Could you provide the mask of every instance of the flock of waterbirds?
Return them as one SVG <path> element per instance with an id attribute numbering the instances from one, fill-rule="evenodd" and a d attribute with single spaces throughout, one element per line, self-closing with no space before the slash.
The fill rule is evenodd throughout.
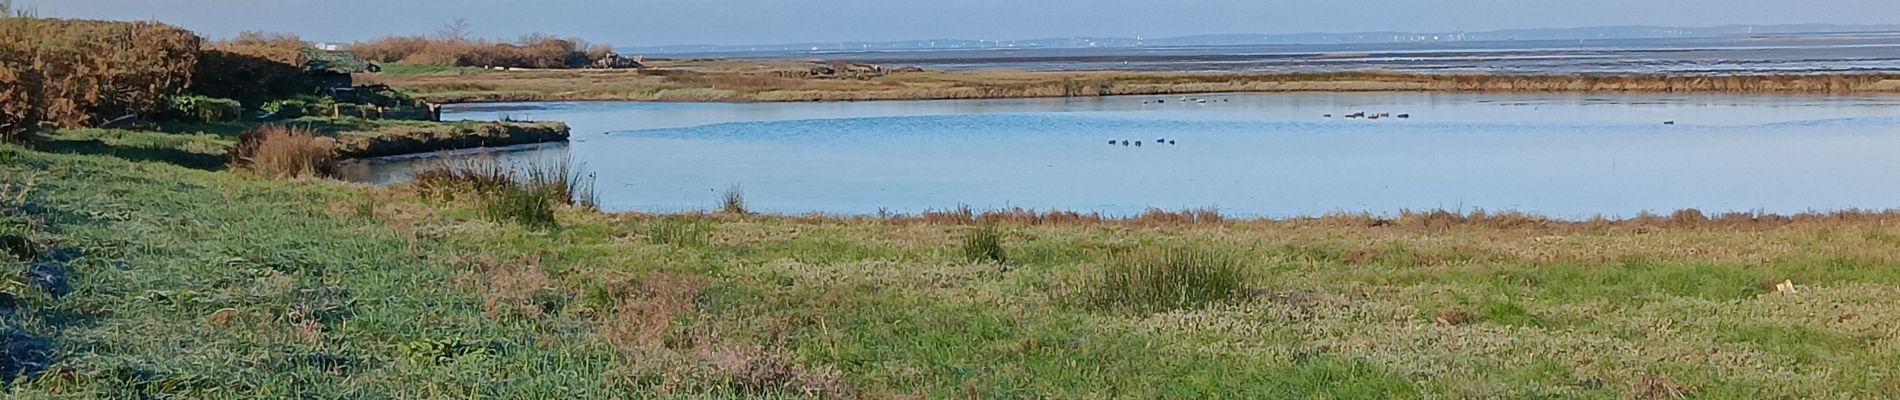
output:
<path id="1" fill-rule="evenodd" d="M 1411 118 L 1411 115 L 1402 113 L 1394 115 L 1394 114 L 1387 112 L 1370 113 L 1363 111 L 1344 115 L 1344 118 L 1351 119 L 1364 118 L 1374 120 L 1385 118 L 1394 118 L 1407 119 Z M 1324 114 L 1323 117 L 1328 118 L 1332 118 L 1334 114 Z"/>
<path id="2" fill-rule="evenodd" d="M 1395 118 L 1400 119 L 1409 119 L 1413 116 L 1408 113 L 1375 112 L 1359 111 L 1353 113 L 1341 115 L 1344 119 L 1365 119 L 1374 120 Z M 1213 99 L 1183 96 L 1179 98 L 1179 104 L 1203 104 L 1223 102 L 1228 102 L 1229 98 Z M 1116 145 L 1132 147 L 1140 147 L 1144 145 L 1144 141 L 1136 140 L 1132 141 L 1124 139 L 1112 139 L 1107 142 L 1112 146 Z M 1163 144 L 1175 145 L 1177 141 L 1165 138 L 1157 138 L 1152 143 L 1159 145 Z M 1167 104 L 1167 99 L 1155 99 L 1153 100 L 1144 100 L 1141 104 Z M 1323 118 L 1334 118 L 1335 114 L 1323 114 Z M 1676 121 L 1664 121 L 1664 125 L 1675 125 Z"/>
<path id="3" fill-rule="evenodd" d="M 1123 139 L 1118 140 L 1112 139 L 1107 142 L 1111 145 L 1142 147 L 1145 143 L 1140 140 L 1136 140 L 1132 141 Z M 1152 142 L 1156 145 L 1160 145 L 1164 144 L 1172 146 L 1178 143 L 1174 140 L 1163 137 L 1161 138 L 1157 138 Z"/>
<path id="4" fill-rule="evenodd" d="M 1224 98 L 1220 99 L 1213 99 L 1183 96 L 1179 98 L 1179 104 L 1203 104 L 1223 102 L 1228 102 L 1229 100 Z M 1167 104 L 1167 99 L 1156 99 L 1154 100 L 1144 100 L 1141 104 Z"/>

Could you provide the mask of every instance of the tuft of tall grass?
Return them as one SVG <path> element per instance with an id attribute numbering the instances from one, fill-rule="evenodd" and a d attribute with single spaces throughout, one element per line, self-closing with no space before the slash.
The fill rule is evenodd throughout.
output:
<path id="1" fill-rule="evenodd" d="M 447 200 L 453 201 L 458 193 L 471 193 L 475 194 L 492 193 L 513 182 L 512 172 L 490 156 L 459 158 L 439 158 L 412 171 L 412 185 L 427 197 L 437 197 Z"/>
<path id="2" fill-rule="evenodd" d="M 1118 309 L 1151 312 L 1198 308 L 1235 298 L 1245 290 L 1245 264 L 1233 255 L 1213 250 L 1171 248 L 1143 250 L 1115 257 L 1103 268 L 1094 288 L 1088 294 L 1088 300 L 1095 306 L 1106 309 Z"/>
<path id="3" fill-rule="evenodd" d="M 749 214 L 743 192 L 743 187 L 738 184 L 733 184 L 726 189 L 722 194 L 722 202 L 720 212 L 723 213 L 737 215 L 744 215 Z"/>
<path id="4" fill-rule="evenodd" d="M 1004 247 L 1002 241 L 1002 232 L 992 224 L 986 224 L 966 234 L 961 241 L 961 249 L 965 259 L 975 263 L 992 262 L 1000 264 L 1007 261 Z"/>
<path id="5" fill-rule="evenodd" d="M 501 186 L 497 191 L 484 194 L 481 210 L 484 217 L 497 222 L 515 222 L 525 226 L 537 228 L 554 228 L 559 226 L 555 216 L 555 191 L 551 187 L 513 183 Z"/>
<path id="6" fill-rule="evenodd" d="M 545 188 L 550 191 L 551 198 L 568 205 L 580 206 L 586 208 L 594 208 L 598 206 L 598 197 L 595 187 L 596 176 L 591 172 L 585 172 L 585 164 L 573 162 L 571 155 L 556 159 L 543 159 L 528 162 L 522 172 L 522 182 L 529 186 Z"/>
<path id="7" fill-rule="evenodd" d="M 553 213 L 559 204 L 590 208 L 598 207 L 598 199 L 594 187 L 595 175 L 583 171 L 584 167 L 568 158 L 530 161 L 517 169 L 504 166 L 492 157 L 484 156 L 440 161 L 412 172 L 414 186 L 426 196 L 443 198 L 452 201 L 458 193 L 471 193 L 480 201 L 483 216 L 497 222 L 514 222 L 537 228 L 559 227 Z"/>
<path id="8" fill-rule="evenodd" d="M 268 125 L 241 132 L 237 145 L 229 153 L 230 163 L 233 168 L 272 178 L 325 177 L 334 173 L 335 153 L 335 140 L 308 129 L 278 125 Z"/>
<path id="9" fill-rule="evenodd" d="M 654 221 L 647 228 L 647 241 L 652 244 L 659 245 L 692 246 L 704 243 L 708 235 L 709 228 L 707 223 L 693 218 L 680 216 L 665 216 Z"/>

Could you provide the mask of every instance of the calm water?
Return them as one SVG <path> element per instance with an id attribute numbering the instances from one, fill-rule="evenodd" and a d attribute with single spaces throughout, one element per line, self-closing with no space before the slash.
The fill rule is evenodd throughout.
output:
<path id="1" fill-rule="evenodd" d="M 753 210 L 771 212 L 868 214 L 958 207 L 1064 209 L 1130 214 L 1149 208 L 1216 207 L 1231 215 L 1268 216 L 1310 215 L 1338 211 L 1389 213 L 1405 209 L 1519 210 L 1566 218 L 1617 216 L 1682 208 L 1775 212 L 1900 207 L 1900 97 L 1669 95 L 1380 94 L 1207 95 L 1208 104 L 1181 101 L 1179 96 L 1073 99 L 760 104 L 619 103 L 535 103 L 453 107 L 445 118 L 482 120 L 510 118 L 566 121 L 576 129 L 572 143 L 511 150 L 500 155 L 514 161 L 571 155 L 597 173 L 604 209 L 670 211 L 714 208 L 724 187 L 741 184 Z M 417 159 L 371 161 L 348 168 L 357 180 L 400 181 Z M 1413 118 L 1347 119 L 1339 117 L 1356 111 L 1406 113 Z"/>

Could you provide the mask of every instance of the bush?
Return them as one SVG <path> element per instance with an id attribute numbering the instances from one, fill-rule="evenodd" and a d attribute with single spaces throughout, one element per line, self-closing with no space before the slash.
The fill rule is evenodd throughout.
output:
<path id="1" fill-rule="evenodd" d="M 268 101 L 262 105 L 259 109 L 264 112 L 269 114 L 271 119 L 293 119 L 305 116 L 310 114 L 308 110 L 313 106 L 312 101 L 300 98 L 294 99 L 284 99 Z"/>
<path id="2" fill-rule="evenodd" d="M 243 53 L 243 51 L 258 51 L 251 48 L 215 48 L 205 50 L 200 54 L 191 91 L 208 96 L 237 99 L 250 104 L 259 104 L 267 100 L 317 92 L 317 87 L 308 77 L 302 64 L 290 64 L 273 60 L 269 57 Z"/>
<path id="3" fill-rule="evenodd" d="M 1093 303 L 1099 307 L 1113 309 L 1129 309 L 1149 312 L 1197 308 L 1236 297 L 1244 290 L 1244 266 L 1237 258 L 1227 254 L 1205 250 L 1166 249 L 1162 250 L 1146 250 L 1116 257 L 1103 269 L 1090 296 Z"/>
<path id="4" fill-rule="evenodd" d="M 230 161 L 232 168 L 248 171 L 261 176 L 276 178 L 319 177 L 329 176 L 334 172 L 335 150 L 335 141 L 307 129 L 273 125 L 268 125 L 240 133 L 238 144 L 231 150 Z"/>
<path id="5" fill-rule="evenodd" d="M 0 80 L 10 83 L 0 90 L 0 99 L 6 100 L 0 122 L 13 138 L 34 118 L 54 126 L 66 128 L 82 127 L 126 115 L 145 115 L 157 109 L 165 97 L 181 93 L 191 82 L 201 41 L 191 32 L 168 25 L 146 22 L 121 22 L 20 18 L 0 18 L 0 63 Z M 32 82 L 36 84 L 15 85 L 11 82 Z"/>
<path id="6" fill-rule="evenodd" d="M 238 121 L 242 117 L 243 109 L 241 103 L 235 100 L 194 95 L 167 97 L 161 117 L 176 121 L 209 123 Z"/>
<path id="7" fill-rule="evenodd" d="M 985 225 L 963 236 L 961 249 L 965 258 L 972 262 L 993 262 L 1001 264 L 1006 262 L 1005 252 L 1002 243 L 1002 233 L 992 225 Z"/>
<path id="8" fill-rule="evenodd" d="M 22 68 L 24 54 L 19 47 L 11 45 L 4 39 L 0 39 L 0 140 L 21 141 L 38 128 L 44 113 L 43 97 L 38 71 Z"/>

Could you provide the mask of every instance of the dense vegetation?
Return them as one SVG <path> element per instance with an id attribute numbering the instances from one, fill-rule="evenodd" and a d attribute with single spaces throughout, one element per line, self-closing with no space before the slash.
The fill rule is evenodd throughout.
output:
<path id="1" fill-rule="evenodd" d="M 0 136 L 13 140 L 44 125 L 67 128 L 87 126 L 120 116 L 147 114 L 159 108 L 167 96 L 180 94 L 191 84 L 201 39 L 189 31 L 158 23 L 37 19 L 0 16 L 0 100 Z"/>
<path id="2" fill-rule="evenodd" d="M 316 90 L 315 84 L 308 79 L 304 68 L 308 60 L 301 50 L 310 44 L 293 35 L 245 32 L 229 40 L 208 43 L 199 55 L 197 78 L 191 91 L 211 97 L 234 99 L 255 107 L 271 100 L 313 94 Z"/>

